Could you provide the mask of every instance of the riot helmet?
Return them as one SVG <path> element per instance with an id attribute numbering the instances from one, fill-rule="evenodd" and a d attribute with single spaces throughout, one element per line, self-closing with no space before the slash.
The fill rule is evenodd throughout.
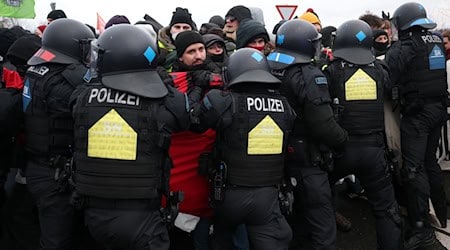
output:
<path id="1" fill-rule="evenodd" d="M 165 96 L 168 91 L 161 78 L 156 70 L 158 53 L 156 37 L 152 37 L 147 31 L 130 24 L 118 24 L 107 29 L 101 34 L 97 40 L 92 42 L 92 47 L 91 55 L 96 56 L 95 64 L 90 66 L 96 69 L 103 84 L 108 87 L 115 89 L 129 92 L 141 96 L 152 98 L 159 98 Z"/>
<path id="2" fill-rule="evenodd" d="M 227 62 L 226 75 L 227 86 L 228 88 L 241 83 L 259 83 L 272 84 L 277 85 L 281 83 L 280 80 L 275 77 L 270 73 L 270 69 L 266 58 L 263 53 L 258 50 L 251 48 L 241 48 L 234 52 L 229 58 Z"/>
<path id="3" fill-rule="evenodd" d="M 41 49 L 36 52 L 28 61 L 28 65 L 36 65 L 44 63 L 51 63 L 70 64 L 79 62 L 88 63 L 90 47 L 89 46 L 91 40 L 95 39 L 95 36 L 91 30 L 84 24 L 76 20 L 65 18 L 61 18 L 51 22 L 46 28 L 42 37 L 42 44 Z"/>
<path id="4" fill-rule="evenodd" d="M 361 20 L 352 20 L 345 22 L 337 29 L 332 50 L 333 50 L 333 57 L 341 58 L 349 62 L 354 64 L 363 65 L 371 63 L 375 60 L 372 49 L 373 42 L 373 38 L 372 31 L 369 25 L 365 22 Z"/>
<path id="5" fill-rule="evenodd" d="M 313 25 L 306 21 L 298 19 L 286 21 L 278 28 L 276 36 L 276 46 L 275 51 L 268 56 L 269 63 L 274 68 L 282 67 L 288 65 L 296 63 L 308 63 L 320 52 L 320 45 L 321 35 Z"/>
<path id="6" fill-rule="evenodd" d="M 433 21 L 427 18 L 427 14 L 425 8 L 421 4 L 414 2 L 410 2 L 402 5 L 396 9 L 394 13 L 392 18 L 392 22 L 398 31 L 404 31 L 412 27 L 417 26 L 421 27 L 425 29 L 434 29 L 437 25 Z"/>

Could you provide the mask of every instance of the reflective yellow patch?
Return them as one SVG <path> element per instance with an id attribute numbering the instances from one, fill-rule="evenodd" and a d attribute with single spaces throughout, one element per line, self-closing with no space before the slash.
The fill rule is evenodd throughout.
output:
<path id="1" fill-rule="evenodd" d="M 123 160 L 136 160 L 137 148 L 137 134 L 129 124 L 113 109 L 112 109 L 94 124 L 88 131 L 88 147 L 87 151 L 89 157 L 93 157 Z"/>
<path id="2" fill-rule="evenodd" d="M 377 88 L 376 83 L 373 78 L 372 78 L 366 73 L 362 69 L 358 69 L 350 78 L 345 84 L 345 88 L 346 98 L 347 101 L 358 100 L 377 100 Z"/>
<path id="3" fill-rule="evenodd" d="M 260 122 L 249 132 L 248 139 L 248 146 L 247 153 L 250 155 L 282 154 L 283 136 L 283 132 L 271 117 L 268 115 Z"/>

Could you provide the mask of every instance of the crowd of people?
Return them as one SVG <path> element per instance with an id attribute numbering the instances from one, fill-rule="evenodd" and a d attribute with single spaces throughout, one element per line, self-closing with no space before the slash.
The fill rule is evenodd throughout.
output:
<path id="1" fill-rule="evenodd" d="M 349 194 L 366 199 L 372 211 L 377 244 L 373 249 L 393 250 L 446 249 L 436 238 L 434 227 L 447 227 L 449 200 L 445 191 L 444 176 L 436 158 L 441 132 L 448 119 L 447 109 L 450 53 L 449 30 L 438 31 L 421 3 L 411 2 L 400 5 L 392 14 L 383 12 L 381 17 L 368 13 L 340 25 L 323 27 L 318 14 L 311 8 L 291 20 L 282 20 L 268 32 L 261 9 L 238 5 L 229 9 L 225 16 L 216 15 L 198 28 L 188 8 L 176 7 L 168 25 L 164 27 L 150 16 L 132 25 L 125 15 L 116 15 L 109 20 L 100 34 L 91 26 L 66 16 L 63 10 L 53 10 L 48 15 L 48 23 L 32 33 L 18 26 L 0 29 L 1 86 L 0 91 L 0 249 L 23 250 L 33 249 L 52 250 L 86 249 L 257 250 L 337 249 L 337 230 L 351 231 L 351 222 L 342 215 L 336 199 L 336 183 L 346 181 Z M 430 218 L 430 201 L 438 220 L 438 225 Z"/>

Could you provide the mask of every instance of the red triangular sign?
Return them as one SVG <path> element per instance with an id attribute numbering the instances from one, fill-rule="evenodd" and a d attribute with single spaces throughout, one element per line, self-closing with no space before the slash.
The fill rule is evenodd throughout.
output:
<path id="1" fill-rule="evenodd" d="M 299 5 L 276 5 L 276 7 L 280 15 L 283 20 L 290 20 L 293 16 L 298 6 Z"/>

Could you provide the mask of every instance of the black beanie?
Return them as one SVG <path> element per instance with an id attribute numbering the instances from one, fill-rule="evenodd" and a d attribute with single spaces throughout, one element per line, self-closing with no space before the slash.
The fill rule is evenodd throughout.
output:
<path id="1" fill-rule="evenodd" d="M 47 18 L 49 18 L 53 20 L 55 20 L 61 18 L 67 18 L 67 17 L 64 11 L 62 10 L 53 10 L 48 14 Z"/>
<path id="2" fill-rule="evenodd" d="M 191 15 L 188 10 L 189 9 L 177 7 L 175 12 L 173 12 L 173 15 L 170 22 L 170 27 L 177 23 L 185 23 L 190 25 L 193 30 L 195 29 L 195 25 L 193 23 L 193 19 L 192 21 Z"/>
<path id="3" fill-rule="evenodd" d="M 374 42 L 376 38 L 382 35 L 388 36 L 388 35 L 386 31 L 382 29 L 375 29 L 373 30 L 372 30 Z"/>
<path id="4" fill-rule="evenodd" d="M 183 54 L 188 46 L 189 46 L 196 43 L 200 43 L 205 44 L 202 36 L 196 31 L 185 31 L 178 33 L 178 34 L 174 43 L 176 48 L 177 53 L 177 57 L 180 58 Z"/>
<path id="5" fill-rule="evenodd" d="M 241 22 L 246 19 L 252 19 L 252 17 L 250 9 L 246 7 L 241 5 L 237 5 L 237 6 L 232 7 L 227 13 L 224 17 L 231 16 L 235 17 L 238 21 L 239 22 Z"/>
<path id="6" fill-rule="evenodd" d="M 7 52 L 6 56 L 9 61 L 13 64 L 17 66 L 18 65 L 25 65 L 28 60 L 36 53 L 36 51 L 40 49 L 41 45 L 41 38 L 33 34 L 29 34 L 21 37 L 16 40 L 11 46 Z"/>
<path id="7" fill-rule="evenodd" d="M 252 40 L 258 38 L 264 38 L 266 42 L 270 39 L 267 32 L 265 28 L 259 21 L 255 20 L 246 20 L 246 21 L 240 24 L 237 30 L 236 35 L 236 48 L 238 49 L 246 47 L 247 43 L 248 43 Z"/>
<path id="8" fill-rule="evenodd" d="M 130 24 L 130 22 L 128 18 L 126 16 L 122 15 L 114 15 L 116 16 L 111 17 L 105 25 L 105 29 L 106 29 L 114 25 L 125 23 L 126 24 Z"/>
<path id="9" fill-rule="evenodd" d="M 217 15 L 212 16 L 209 20 L 209 23 L 214 23 L 218 25 L 219 27 L 223 29 L 224 25 L 225 25 L 225 21 L 222 16 Z"/>
<path id="10" fill-rule="evenodd" d="M 8 50 L 13 43 L 17 40 L 17 36 L 16 35 L 11 29 L 5 28 L 0 28 L 0 55 L 1 57 L 5 57 Z"/>
<path id="11" fill-rule="evenodd" d="M 225 47 L 225 42 L 223 38 L 215 34 L 206 34 L 202 35 L 202 36 L 205 43 L 205 47 L 207 48 L 211 46 L 216 43 L 220 43 L 223 47 L 224 49 Z"/>

